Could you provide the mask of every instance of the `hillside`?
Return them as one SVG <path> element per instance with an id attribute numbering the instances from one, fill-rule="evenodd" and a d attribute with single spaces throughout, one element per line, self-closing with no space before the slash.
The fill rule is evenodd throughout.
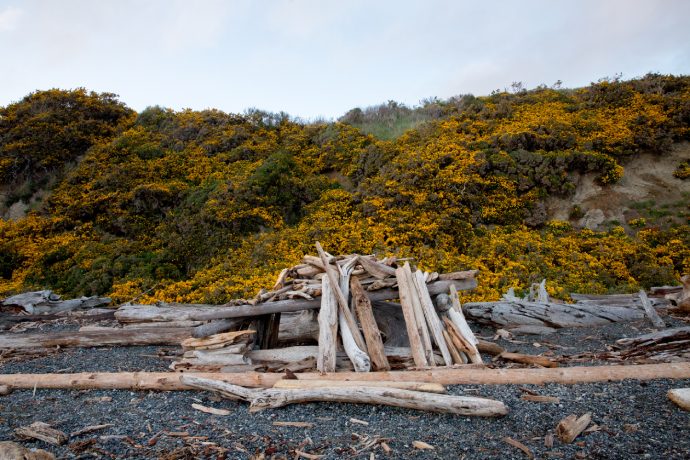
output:
<path id="1" fill-rule="evenodd" d="M 248 297 L 272 283 L 279 270 L 298 261 L 319 239 L 331 253 L 378 253 L 417 258 L 425 269 L 449 271 L 479 268 L 480 288 L 471 295 L 475 299 L 496 298 L 511 285 L 521 289 L 546 276 L 552 295 L 564 297 L 567 292 L 618 292 L 671 283 L 690 268 L 689 186 L 690 77 L 650 75 L 631 81 L 604 81 L 576 90 L 540 88 L 481 97 L 466 96 L 429 102 L 421 108 L 353 111 L 334 123 L 299 123 L 286 116 L 256 111 L 241 115 L 212 110 L 176 112 L 155 106 L 137 114 L 110 94 L 54 90 L 34 93 L 0 110 L 0 212 L 6 219 L 0 221 L 0 295 L 46 286 L 68 296 L 107 294 L 122 302 L 141 295 L 143 300 L 220 303 L 236 297 Z"/>

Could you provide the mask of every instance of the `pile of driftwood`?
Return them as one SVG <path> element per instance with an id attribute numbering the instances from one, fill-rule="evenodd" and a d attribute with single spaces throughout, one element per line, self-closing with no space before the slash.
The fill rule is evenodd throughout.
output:
<path id="1" fill-rule="evenodd" d="M 191 328 L 192 338 L 183 342 L 184 356 L 170 366 L 174 370 L 212 372 L 240 372 L 254 370 L 281 372 L 354 370 L 358 372 L 379 371 L 412 367 L 421 368 L 483 362 L 477 348 L 478 341 L 464 318 L 457 293 L 458 289 L 470 289 L 476 286 L 475 271 L 440 274 L 411 269 L 409 262 L 391 258 L 379 259 L 370 255 L 331 256 L 317 243 L 318 256 L 305 256 L 302 264 L 283 270 L 271 291 L 261 291 L 250 304 L 218 307 L 198 306 L 193 308 L 170 305 L 131 305 L 121 307 L 114 316 L 127 327 L 145 328 L 166 327 Z M 386 302 L 400 298 L 400 305 Z"/>

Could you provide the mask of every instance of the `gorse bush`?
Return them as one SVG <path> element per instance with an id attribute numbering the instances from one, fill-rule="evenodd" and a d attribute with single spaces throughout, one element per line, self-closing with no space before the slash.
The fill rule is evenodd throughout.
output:
<path id="1" fill-rule="evenodd" d="M 146 292 L 145 301 L 223 302 L 252 294 L 271 283 L 282 267 L 296 263 L 319 239 L 331 253 L 381 253 L 416 258 L 426 270 L 480 269 L 480 289 L 469 295 L 475 299 L 496 298 L 511 285 L 520 289 L 547 277 L 553 295 L 564 297 L 570 291 L 598 292 L 633 291 L 642 286 L 671 283 L 690 268 L 690 228 L 686 225 L 655 228 L 649 219 L 635 223 L 631 235 L 614 225 L 606 233 L 574 229 L 568 222 L 550 221 L 539 211 L 545 198 L 555 195 L 567 197 L 574 189 L 574 173 L 594 173 L 602 185 L 615 183 L 624 173 L 626 159 L 639 151 L 664 155 L 673 143 L 690 139 L 690 77 L 651 75 L 638 80 L 601 82 L 575 90 L 541 88 L 495 93 L 487 97 L 462 96 L 445 100 L 431 99 L 413 109 L 395 103 L 347 113 L 339 122 L 302 124 L 285 115 L 253 110 L 239 116 L 214 110 L 177 112 L 155 106 L 136 114 L 110 95 L 53 90 L 37 93 L 0 110 L 0 169 L 4 186 L 51 177 L 54 185 L 42 208 L 17 221 L 0 220 L 0 295 L 46 286 L 68 296 L 107 294 L 122 302 Z M 582 210 L 572 209 L 572 219 L 582 218 Z"/>

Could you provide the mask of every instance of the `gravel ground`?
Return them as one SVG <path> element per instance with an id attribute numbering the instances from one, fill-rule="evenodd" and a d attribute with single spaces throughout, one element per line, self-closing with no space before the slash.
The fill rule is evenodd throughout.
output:
<path id="1" fill-rule="evenodd" d="M 102 430 L 73 437 L 66 446 L 56 447 L 40 441 L 20 441 L 25 447 L 45 449 L 62 458 L 255 458 L 296 458 L 295 450 L 332 458 L 393 458 L 523 459 L 528 456 L 502 439 L 509 437 L 526 445 L 537 458 L 627 459 L 631 458 L 690 459 L 690 415 L 673 405 L 666 397 L 667 389 L 690 386 L 690 380 L 656 380 L 572 385 L 478 385 L 449 387 L 449 393 L 494 398 L 504 402 L 511 412 L 498 420 L 426 413 L 387 407 L 345 404 L 312 403 L 249 414 L 245 404 L 219 399 L 205 392 L 162 392 L 35 390 L 21 390 L 0 398 L 0 440 L 16 440 L 14 429 L 40 420 L 68 434 L 90 425 L 114 424 Z M 170 361 L 156 357 L 159 353 L 170 354 L 176 347 L 130 347 L 126 348 L 75 349 L 36 359 L 0 365 L 1 373 L 32 373 L 51 372 L 165 370 Z M 575 354 L 587 351 L 605 351 L 605 346 L 619 338 L 649 332 L 643 322 L 583 330 L 572 329 L 547 336 L 515 336 L 513 343 L 500 338 L 499 343 L 512 351 L 535 353 Z M 555 440 L 552 447 L 545 447 L 545 436 L 553 434 L 559 421 L 570 414 L 581 415 L 590 411 L 596 429 L 577 438 L 573 444 L 567 445 Z M 529 391 L 560 398 L 560 403 L 535 403 L 519 398 Z M 230 416 L 210 415 L 191 408 L 193 403 L 230 410 Z M 276 421 L 305 422 L 314 423 L 310 428 L 280 427 L 272 425 Z M 380 444 L 357 452 L 373 439 L 383 439 L 393 451 L 387 455 Z M 413 441 L 422 441 L 434 446 L 433 451 L 413 448 Z M 491 336 L 493 331 L 480 329 L 480 335 Z M 187 437 L 174 436 L 181 432 L 189 433 Z M 679 325 L 669 318 L 669 325 Z"/>

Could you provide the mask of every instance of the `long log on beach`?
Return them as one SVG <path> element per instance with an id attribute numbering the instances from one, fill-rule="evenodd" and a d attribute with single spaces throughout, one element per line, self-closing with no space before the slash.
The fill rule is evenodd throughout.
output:
<path id="1" fill-rule="evenodd" d="M 320 308 L 321 300 L 317 298 L 312 300 L 300 299 L 291 299 L 279 301 L 262 303 L 254 305 L 224 306 L 181 304 L 176 306 L 136 305 L 126 305 L 119 308 L 115 316 L 121 323 L 136 322 L 188 320 L 197 321 L 203 321 L 219 319 L 242 318 L 276 313 L 293 312 Z M 430 295 L 436 295 L 442 293 L 447 293 L 451 284 L 459 290 L 468 290 L 476 288 L 478 282 L 473 278 L 468 279 L 436 281 L 427 285 Z M 367 294 L 371 302 L 395 299 L 399 297 L 398 290 L 389 288 L 375 291 L 368 291 Z"/>
<path id="2" fill-rule="evenodd" d="M 364 373 L 348 372 L 326 373 L 313 372 L 295 374 L 298 379 L 317 380 L 399 381 L 432 382 L 445 385 L 460 384 L 539 384 L 548 383 L 571 384 L 620 381 L 625 380 L 690 379 L 690 362 L 673 363 L 611 366 L 585 366 L 554 368 L 500 369 L 478 368 L 474 365 L 461 368 L 435 368 L 427 370 Z M 169 372 L 86 373 L 68 374 L 0 374 L 0 385 L 7 385 L 12 388 L 95 389 L 161 390 L 187 390 L 192 389 L 180 382 L 181 373 Z M 187 375 L 217 380 L 241 386 L 268 388 L 287 376 L 282 373 L 247 372 L 243 373 L 183 373 Z"/>
<path id="3" fill-rule="evenodd" d="M 193 328 L 105 328 L 93 330 L 58 332 L 26 333 L 0 333 L 0 350 L 7 349 L 43 349 L 57 347 L 93 347 L 119 345 L 179 345 L 182 340 L 191 337 Z"/>

